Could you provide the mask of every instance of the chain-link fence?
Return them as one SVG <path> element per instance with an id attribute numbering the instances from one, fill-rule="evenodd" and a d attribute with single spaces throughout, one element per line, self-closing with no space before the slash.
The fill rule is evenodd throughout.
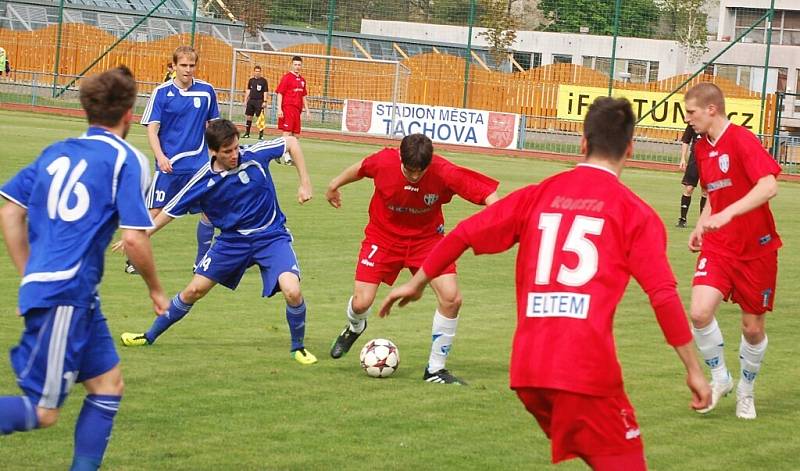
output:
<path id="1" fill-rule="evenodd" d="M 222 102 L 237 107 L 248 76 L 240 73 L 232 82 L 233 50 L 275 51 L 398 62 L 409 72 L 402 100 L 412 104 L 514 113 L 520 116 L 519 148 L 576 154 L 587 102 L 600 95 L 626 96 L 638 115 L 636 158 L 677 163 L 679 156 L 678 138 L 685 126 L 681 95 L 695 82 L 714 81 L 727 93 L 732 120 L 763 136 L 765 146 L 773 148 L 773 136 L 789 136 L 800 126 L 800 107 L 795 106 L 792 84 L 797 83 L 800 64 L 794 45 L 800 44 L 800 9 L 774 10 L 771 0 L 752 0 L 759 8 L 728 6 L 729 1 L 695 0 L 315 0 L 229 0 L 225 2 L 182 0 L 130 0 L 113 8 L 100 7 L 107 2 L 73 0 L 65 4 L 16 0 L 0 2 L 0 47 L 4 47 L 12 65 L 12 75 L 0 84 L 0 102 L 45 100 L 44 74 L 49 74 L 50 99 L 68 96 L 75 77 L 122 63 L 132 66 L 145 94 L 162 79 L 173 48 L 192 43 L 200 51 L 199 77 L 216 85 Z M 308 83 L 316 125 L 325 127 L 325 106 L 360 96 L 360 82 L 331 91 L 325 86 L 336 81 L 337 70 L 329 69 Z M 776 92 L 786 92 L 781 119 L 776 121 Z M 9 78 L 31 94 L 9 88 Z"/>

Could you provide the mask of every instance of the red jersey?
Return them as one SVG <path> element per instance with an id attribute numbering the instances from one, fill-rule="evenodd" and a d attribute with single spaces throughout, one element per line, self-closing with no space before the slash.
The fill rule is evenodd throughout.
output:
<path id="1" fill-rule="evenodd" d="M 745 196 L 756 184 L 760 178 L 770 175 L 777 176 L 780 172 L 780 167 L 765 150 L 754 134 L 743 127 L 730 123 L 714 144 L 705 135 L 694 144 L 701 185 L 707 190 L 712 214 L 719 213 L 731 204 Z M 703 233 L 702 250 L 725 256 L 746 260 L 757 258 L 766 253 L 777 250 L 782 244 L 777 232 L 769 204 L 765 203 L 761 206 L 733 219 L 718 231 Z"/>
<path id="2" fill-rule="evenodd" d="M 514 338 L 510 370 L 512 388 L 532 387 L 557 389 L 598 396 L 612 396 L 623 392 L 623 383 L 612 330 L 615 310 L 623 295 L 631 275 L 637 280 L 649 297 L 667 341 L 672 345 L 684 345 L 692 340 L 686 315 L 676 289 L 676 281 L 666 256 L 666 233 L 663 223 L 653 209 L 620 182 L 612 171 L 589 164 L 579 164 L 577 168 L 516 191 L 459 224 L 434 250 L 422 267 L 428 277 L 434 277 L 441 264 L 436 255 L 451 253 L 452 241 L 462 240 L 461 252 L 471 245 L 476 254 L 499 253 L 519 243 L 516 266 L 517 327 Z"/>
<path id="3" fill-rule="evenodd" d="M 373 179 L 375 188 L 369 207 L 369 222 L 365 230 L 367 237 L 378 240 L 391 242 L 399 240 L 422 239 L 439 236 L 444 233 L 444 220 L 441 206 L 451 201 L 455 194 L 475 204 L 485 204 L 485 199 L 498 188 L 499 182 L 475 171 L 458 166 L 437 155 L 433 156 L 432 160 L 421 179 L 415 183 L 411 183 L 402 173 L 400 151 L 396 148 L 386 148 L 364 159 L 358 173 L 359 177 L 368 177 Z"/>
<path id="4" fill-rule="evenodd" d="M 302 110 L 303 106 L 303 99 L 307 94 L 306 81 L 301 75 L 288 72 L 282 77 L 278 86 L 275 90 L 276 93 L 279 93 L 283 96 L 282 101 L 282 106 L 292 106 Z"/>

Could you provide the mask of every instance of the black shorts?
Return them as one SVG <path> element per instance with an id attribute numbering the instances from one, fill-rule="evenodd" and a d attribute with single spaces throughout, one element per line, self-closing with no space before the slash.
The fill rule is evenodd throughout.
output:
<path id="1" fill-rule="evenodd" d="M 696 160 L 694 156 L 690 156 L 682 179 L 682 184 L 685 186 L 689 186 L 696 187 L 698 183 L 699 177 Z"/>
<path id="2" fill-rule="evenodd" d="M 260 114 L 263 107 L 264 101 L 248 101 L 246 105 L 245 116 L 252 116 Z"/>

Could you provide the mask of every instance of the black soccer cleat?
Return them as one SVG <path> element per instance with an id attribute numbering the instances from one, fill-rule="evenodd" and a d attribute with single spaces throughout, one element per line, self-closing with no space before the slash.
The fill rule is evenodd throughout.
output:
<path id="1" fill-rule="evenodd" d="M 250 134 L 248 133 L 246 133 L 240 137 L 244 138 L 242 139 L 246 138 L 250 138 Z"/>
<path id="2" fill-rule="evenodd" d="M 363 331 L 359 333 L 353 332 L 350 328 L 350 324 L 348 324 L 335 340 L 331 348 L 330 354 L 332 358 L 337 359 L 348 353 L 354 343 L 358 338 L 366 329 L 366 319 Z"/>
<path id="3" fill-rule="evenodd" d="M 680 218 L 679 218 L 678 222 L 677 222 L 675 227 L 681 228 L 685 228 L 687 227 L 687 223 L 686 219 Z"/>
<path id="4" fill-rule="evenodd" d="M 133 275 L 135 275 L 139 274 L 135 267 L 130 261 L 131 260 L 126 260 L 125 265 L 125 273 Z"/>
<path id="5" fill-rule="evenodd" d="M 430 383 L 450 384 L 467 386 L 467 383 L 459 378 L 453 375 L 446 369 L 441 369 L 431 374 L 426 367 L 423 377 L 423 380 Z"/>

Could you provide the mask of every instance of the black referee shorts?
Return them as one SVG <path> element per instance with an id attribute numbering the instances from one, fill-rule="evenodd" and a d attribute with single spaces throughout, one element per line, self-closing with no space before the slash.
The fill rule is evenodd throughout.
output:
<path id="1" fill-rule="evenodd" d="M 685 186 L 689 186 L 696 187 L 698 183 L 699 179 L 699 172 L 698 172 L 696 160 L 693 155 L 689 158 L 682 180 L 682 184 Z"/>
<path id="2" fill-rule="evenodd" d="M 254 101 L 250 100 L 246 104 L 245 116 L 252 116 L 260 114 L 264 104 L 263 100 L 261 101 Z"/>

